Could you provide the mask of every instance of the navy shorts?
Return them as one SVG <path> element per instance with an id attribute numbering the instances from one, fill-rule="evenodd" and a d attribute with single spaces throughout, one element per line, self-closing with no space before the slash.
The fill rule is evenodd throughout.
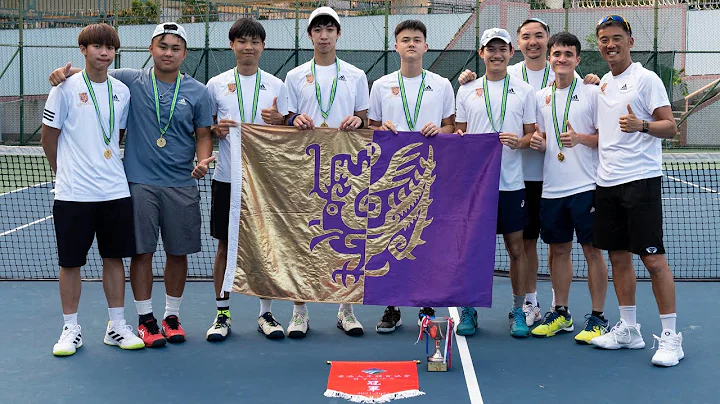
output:
<path id="1" fill-rule="evenodd" d="M 540 208 L 540 218 L 541 228 L 540 233 L 543 241 L 548 244 L 565 243 L 573 241 L 573 232 L 577 233 L 577 242 L 582 245 L 592 243 L 592 237 L 595 191 L 591 190 L 577 194 L 555 199 L 542 198 Z"/>
<path id="2" fill-rule="evenodd" d="M 525 228 L 523 230 L 523 239 L 528 240 L 533 240 L 538 239 L 540 232 L 540 209 L 542 190 L 543 185 L 542 181 L 525 181 L 526 201 L 527 220 Z"/>
<path id="3" fill-rule="evenodd" d="M 508 234 L 523 230 L 526 225 L 527 218 L 525 202 L 525 189 L 514 191 L 499 191 L 498 216 L 496 234 Z"/>

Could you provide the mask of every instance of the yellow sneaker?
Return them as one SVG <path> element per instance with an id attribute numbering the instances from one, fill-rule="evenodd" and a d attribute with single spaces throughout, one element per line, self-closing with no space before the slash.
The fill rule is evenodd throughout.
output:
<path id="1" fill-rule="evenodd" d="M 596 337 L 602 336 L 608 331 L 609 325 L 608 320 L 597 317 L 590 314 L 585 315 L 586 320 L 584 330 L 577 334 L 574 338 L 577 344 L 582 344 L 589 345 L 591 340 Z"/>
<path id="2" fill-rule="evenodd" d="M 574 330 L 573 321 L 571 316 L 566 317 L 560 314 L 556 311 L 546 313 L 543 323 L 534 328 L 531 333 L 535 337 L 551 337 L 560 332 L 570 332 Z"/>

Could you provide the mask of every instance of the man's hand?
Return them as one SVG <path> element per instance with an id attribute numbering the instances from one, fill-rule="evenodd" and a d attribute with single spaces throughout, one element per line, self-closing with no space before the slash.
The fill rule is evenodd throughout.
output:
<path id="1" fill-rule="evenodd" d="M 546 148 L 546 137 L 545 133 L 541 132 L 538 125 L 535 123 L 535 131 L 531 137 L 530 146 L 533 149 L 540 152 L 545 152 Z"/>
<path id="2" fill-rule="evenodd" d="M 507 132 L 503 132 L 499 134 L 499 137 L 500 141 L 503 145 L 507 146 L 513 150 L 518 148 L 519 142 L 520 140 L 517 135 L 512 133 Z"/>
<path id="3" fill-rule="evenodd" d="M 304 113 L 300 114 L 301 115 L 296 116 L 293 122 L 293 126 L 297 128 L 302 130 L 313 129 L 314 125 L 311 117 Z"/>
<path id="4" fill-rule="evenodd" d="M 628 114 L 620 117 L 619 122 L 621 131 L 628 133 L 636 132 L 642 130 L 642 120 L 638 119 L 632 110 L 630 104 L 627 105 Z"/>
<path id="5" fill-rule="evenodd" d="M 391 131 L 395 134 L 399 133 L 398 132 L 394 124 L 391 120 L 387 120 L 389 121 L 385 121 L 379 129 L 382 130 L 387 131 Z"/>
<path id="6" fill-rule="evenodd" d="M 71 72 L 72 65 L 69 61 L 66 66 L 55 70 L 49 75 L 49 80 L 52 86 L 56 86 L 65 81 L 68 77 L 72 75 Z"/>
<path id="7" fill-rule="evenodd" d="M 237 127 L 238 123 L 231 119 L 221 119 L 215 126 L 212 131 L 216 138 L 221 139 L 226 138 L 229 133 L 231 127 Z"/>
<path id="8" fill-rule="evenodd" d="M 600 78 L 596 75 L 592 73 L 588 73 L 585 77 L 583 81 L 584 84 L 597 85 L 599 85 L 600 82 Z"/>
<path id="9" fill-rule="evenodd" d="M 274 97 L 272 105 L 270 108 L 266 108 L 261 111 L 261 116 L 264 122 L 271 125 L 282 125 L 284 121 L 284 116 L 278 111 L 277 104 L 277 97 Z"/>
<path id="10" fill-rule="evenodd" d="M 477 79 L 477 74 L 467 69 L 463 72 L 462 72 L 458 79 L 458 82 L 462 85 L 474 80 Z"/>
<path id="11" fill-rule="evenodd" d="M 431 137 L 436 135 L 439 133 L 439 129 L 434 123 L 430 122 L 429 122 L 422 128 L 420 132 L 426 137 Z"/>
<path id="12" fill-rule="evenodd" d="M 455 129 L 457 130 L 453 133 L 460 135 L 460 136 L 464 136 L 465 132 L 461 129 Z"/>
<path id="13" fill-rule="evenodd" d="M 192 172 L 192 177 L 196 179 L 200 179 L 204 177 L 207 173 L 209 169 L 208 164 L 216 159 L 215 155 L 205 159 L 201 160 Z"/>
<path id="14" fill-rule="evenodd" d="M 578 144 L 580 144 L 580 139 L 578 134 L 574 130 L 571 125 L 569 119 L 567 122 L 567 132 L 563 132 L 560 136 L 560 140 L 563 146 L 569 148 L 573 147 Z"/>
<path id="15" fill-rule="evenodd" d="M 340 124 L 339 129 L 342 130 L 347 130 L 356 129 L 362 126 L 362 118 L 359 117 L 355 115 L 349 115 L 351 116 L 346 116 Z"/>

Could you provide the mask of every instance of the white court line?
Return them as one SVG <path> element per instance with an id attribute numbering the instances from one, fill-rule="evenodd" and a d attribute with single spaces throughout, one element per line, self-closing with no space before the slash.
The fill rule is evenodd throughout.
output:
<path id="1" fill-rule="evenodd" d="M 471 404 L 483 404 L 483 401 L 474 367 L 467 343 L 466 337 L 455 334 L 456 342 L 464 373 L 465 379 Z M 459 315 L 457 307 L 449 307 L 448 309 L 455 324 L 459 324 Z"/>
<path id="2" fill-rule="evenodd" d="M 4 193 L 0 194 L 0 197 L 14 193 L 20 192 L 28 189 L 37 187 L 42 186 L 53 182 L 51 181 L 47 181 L 49 182 L 40 183 L 22 188 L 11 191 Z"/>
<path id="3" fill-rule="evenodd" d="M 702 190 L 714 193 L 720 193 L 719 191 L 710 188 L 704 187 L 675 177 L 668 175 L 664 175 L 668 178 L 685 184 L 694 187 L 698 188 Z"/>
<path id="4" fill-rule="evenodd" d="M 23 229 L 42 222 L 52 218 L 53 214 L 42 219 L 39 219 L 35 221 L 7 231 L 2 233 L 0 233 L 0 237 L 8 235 Z"/>

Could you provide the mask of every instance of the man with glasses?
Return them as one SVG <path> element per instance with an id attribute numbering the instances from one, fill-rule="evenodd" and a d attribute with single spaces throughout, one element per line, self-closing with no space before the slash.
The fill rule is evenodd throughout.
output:
<path id="1" fill-rule="evenodd" d="M 676 366 L 684 356 L 682 345 L 682 333 L 676 333 L 676 302 L 673 275 L 666 259 L 663 241 L 661 188 L 662 162 L 661 139 L 672 138 L 677 132 L 666 90 L 661 80 L 655 73 L 632 61 L 630 51 L 635 43 L 629 23 L 622 16 L 612 15 L 601 19 L 596 27 L 599 51 L 612 70 L 602 78 L 598 103 L 599 155 L 596 196 L 596 209 L 593 226 L 593 245 L 609 252 L 621 321 L 606 334 L 592 339 L 591 344 L 606 349 L 641 349 L 645 346 L 636 317 L 635 293 L 636 277 L 631 254 L 638 254 L 650 274 L 662 325 L 661 337 L 653 336 L 660 344 L 651 362 L 659 366 Z"/>

